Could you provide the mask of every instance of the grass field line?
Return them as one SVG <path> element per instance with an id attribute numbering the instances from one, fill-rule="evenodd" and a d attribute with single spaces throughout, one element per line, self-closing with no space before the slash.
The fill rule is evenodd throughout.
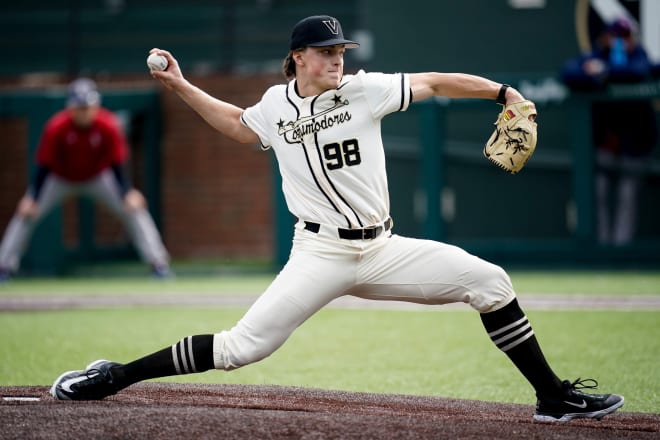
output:
<path id="1" fill-rule="evenodd" d="M 221 295 L 215 296 L 190 294 L 185 291 L 179 294 L 153 295 L 103 295 L 97 296 L 63 295 L 59 294 L 46 296 L 14 295 L 0 296 L 0 311 L 43 310 L 58 310 L 88 308 L 158 307 L 210 307 L 248 308 L 256 299 L 258 295 Z M 640 310 L 655 311 L 660 310 L 660 296 L 639 295 L 627 296 L 559 294 L 519 294 L 518 298 L 522 306 L 527 310 Z M 367 300 L 351 296 L 345 296 L 332 301 L 327 307 L 343 309 L 398 310 L 422 311 L 439 310 L 453 311 L 470 309 L 468 305 L 461 303 L 441 305 L 427 305 L 397 301 L 381 301 Z"/>

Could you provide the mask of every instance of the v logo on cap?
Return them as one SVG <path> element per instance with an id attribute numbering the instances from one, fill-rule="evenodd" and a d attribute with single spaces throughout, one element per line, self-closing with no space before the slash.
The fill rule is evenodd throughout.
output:
<path id="1" fill-rule="evenodd" d="M 339 31 L 336 20 L 323 20 L 323 22 L 328 28 L 332 34 L 337 35 L 338 35 Z"/>
<path id="2" fill-rule="evenodd" d="M 320 15 L 318 16 L 310 16 L 298 22 L 295 26 L 292 31 L 290 43 L 290 50 L 294 50 L 306 47 L 318 47 L 338 45 L 344 45 L 346 49 L 359 47 L 359 43 L 344 38 L 341 24 L 336 18 L 326 15 Z"/>

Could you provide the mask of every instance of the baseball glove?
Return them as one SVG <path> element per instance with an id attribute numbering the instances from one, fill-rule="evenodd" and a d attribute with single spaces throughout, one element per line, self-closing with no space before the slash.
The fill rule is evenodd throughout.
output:
<path id="1" fill-rule="evenodd" d="M 534 102 L 526 100 L 505 106 L 494 124 L 496 128 L 485 145 L 483 152 L 487 159 L 502 169 L 514 175 L 522 169 L 533 153 L 537 142 L 537 125 L 535 121 L 537 114 Z"/>

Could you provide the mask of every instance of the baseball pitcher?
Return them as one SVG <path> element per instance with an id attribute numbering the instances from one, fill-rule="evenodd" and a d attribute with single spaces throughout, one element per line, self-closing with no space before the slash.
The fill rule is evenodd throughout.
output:
<path id="1" fill-rule="evenodd" d="M 412 103 L 435 96 L 496 100 L 507 107 L 486 150 L 487 155 L 512 156 L 500 167 L 518 171 L 536 144 L 535 108 L 515 89 L 477 76 L 455 73 L 372 73 L 361 71 L 349 76 L 343 73 L 345 51 L 358 46 L 357 42 L 345 39 L 338 19 L 326 15 L 307 17 L 294 26 L 283 68 L 289 82 L 269 88 L 258 103 L 246 109 L 215 99 L 185 80 L 175 58 L 166 50 L 152 49 L 168 59 L 168 69 L 151 73 L 201 115 L 213 127 L 233 139 L 246 143 L 259 142 L 264 149 L 272 149 L 277 158 L 288 209 L 298 218 L 290 258 L 278 276 L 235 326 L 213 334 L 189 336 L 162 350 L 126 364 L 107 361 L 92 362 L 85 370 L 63 373 L 52 386 L 53 397 L 63 400 L 101 399 L 140 380 L 162 376 L 200 372 L 211 369 L 232 370 L 263 359 L 280 347 L 297 327 L 325 305 L 344 294 L 372 300 L 395 300 L 426 304 L 467 303 L 480 314 L 485 330 L 496 346 L 505 353 L 534 388 L 538 402 L 534 419 L 545 421 L 566 421 L 576 418 L 601 418 L 622 406 L 624 397 L 613 394 L 586 394 L 579 389 L 595 386 L 595 381 L 562 381 L 556 376 L 544 358 L 529 321 L 519 305 L 509 278 L 503 269 L 446 243 L 404 237 L 393 233 L 381 125 L 383 118 L 391 113 L 406 111 Z"/>

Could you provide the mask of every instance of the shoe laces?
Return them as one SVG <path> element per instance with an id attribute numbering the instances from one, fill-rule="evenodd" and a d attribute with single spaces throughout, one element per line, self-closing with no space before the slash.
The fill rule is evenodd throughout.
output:
<path id="1" fill-rule="evenodd" d="M 598 382 L 594 379 L 588 378 L 590 379 L 584 379 L 578 378 L 573 382 L 568 384 L 568 388 L 571 390 L 592 389 L 596 389 L 598 386 Z"/>

